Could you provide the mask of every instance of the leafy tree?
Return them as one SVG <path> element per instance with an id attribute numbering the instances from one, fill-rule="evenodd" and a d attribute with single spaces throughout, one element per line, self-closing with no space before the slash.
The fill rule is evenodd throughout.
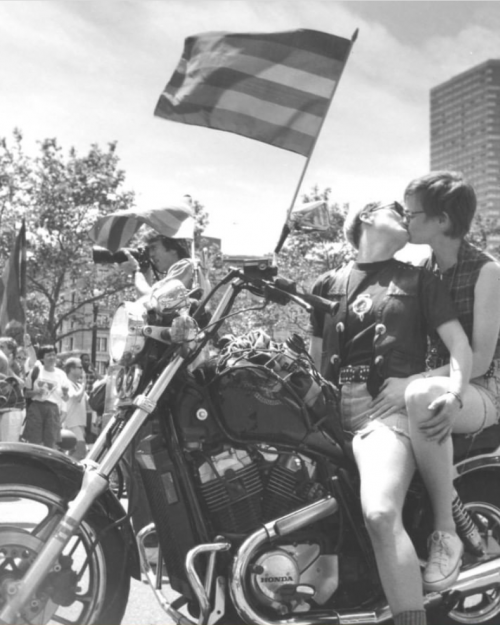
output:
<path id="1" fill-rule="evenodd" d="M 110 297 L 127 287 L 127 279 L 116 269 L 112 280 L 92 263 L 91 242 L 87 233 L 98 216 L 117 210 L 131 207 L 134 202 L 134 193 L 121 189 L 125 179 L 124 171 L 119 169 L 115 143 L 110 143 L 105 151 L 96 145 L 92 145 L 88 153 L 80 157 L 72 147 L 66 157 L 55 139 L 47 139 L 38 143 L 38 152 L 32 157 L 25 154 L 22 133 L 16 129 L 11 144 L 4 138 L 0 140 L 0 199 L 1 255 L 4 263 L 23 216 L 27 226 L 27 326 L 31 335 L 40 335 L 44 341 L 56 342 L 64 337 L 62 330 L 63 322 L 69 318 L 81 326 L 85 324 L 84 313 L 87 304 Z"/>
<path id="2" fill-rule="evenodd" d="M 352 250 L 343 240 L 342 227 L 348 206 L 339 207 L 336 203 L 329 204 L 331 189 L 320 190 L 315 186 L 310 193 L 304 195 L 302 199 L 304 203 L 319 200 L 327 202 L 330 220 L 330 228 L 324 233 L 291 233 L 277 259 L 278 275 L 296 282 L 300 290 L 309 291 L 314 281 L 320 274 L 341 264 L 352 257 Z M 254 297 L 250 294 L 241 294 L 233 310 L 247 311 L 230 318 L 224 325 L 223 331 L 237 335 L 260 327 L 272 337 L 278 337 L 295 332 L 300 333 L 304 338 L 308 335 L 309 318 L 307 313 L 299 306 L 292 304 L 285 306 L 270 303 L 262 309 L 262 300 Z M 227 267 L 214 268 L 212 264 L 212 279 L 214 283 L 224 274 Z M 258 306 L 262 310 L 255 310 Z"/>

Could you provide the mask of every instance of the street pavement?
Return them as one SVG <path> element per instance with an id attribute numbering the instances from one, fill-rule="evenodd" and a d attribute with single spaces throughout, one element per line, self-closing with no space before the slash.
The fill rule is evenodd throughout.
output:
<path id="1" fill-rule="evenodd" d="M 132 580 L 130 596 L 126 612 L 122 621 L 122 625 L 171 625 L 174 623 L 167 615 L 161 607 L 148 583 L 140 582 L 136 580 Z"/>

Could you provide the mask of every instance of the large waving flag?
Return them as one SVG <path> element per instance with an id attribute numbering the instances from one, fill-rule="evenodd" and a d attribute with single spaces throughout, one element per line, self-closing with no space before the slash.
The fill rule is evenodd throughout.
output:
<path id="1" fill-rule="evenodd" d="M 14 323 L 24 327 L 26 319 L 25 309 L 26 295 L 26 228 L 24 220 L 17 236 L 10 256 L 5 265 L 0 281 L 0 329 L 3 335 Z"/>
<path id="2" fill-rule="evenodd" d="M 142 225 L 146 224 L 162 235 L 171 238 L 193 239 L 194 233 L 194 210 L 187 204 L 173 205 L 167 207 L 144 210 L 120 210 L 99 218 L 89 232 L 89 237 L 98 245 L 104 247 L 113 252 L 127 245 L 127 244 Z"/>
<path id="3" fill-rule="evenodd" d="M 170 120 L 232 132 L 307 156 L 311 154 L 352 45 L 350 40 L 322 32 L 305 29 L 287 32 L 242 34 L 224 33 L 207 33 L 189 37 L 185 41 L 184 51 L 177 68 L 159 99 L 154 115 Z"/>

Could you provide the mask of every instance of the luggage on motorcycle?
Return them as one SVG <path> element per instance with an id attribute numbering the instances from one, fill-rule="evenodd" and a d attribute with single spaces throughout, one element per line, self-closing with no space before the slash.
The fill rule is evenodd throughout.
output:
<path id="1" fill-rule="evenodd" d="M 223 427 L 234 437 L 243 441 L 268 442 L 296 445 L 302 442 L 320 427 L 325 428 L 338 444 L 342 443 L 337 390 L 320 376 L 306 353 L 298 354 L 291 351 L 285 345 L 272 342 L 263 332 L 251 332 L 245 336 L 228 340 L 220 355 L 217 367 L 217 375 L 211 385 L 214 403 L 218 406 Z"/>

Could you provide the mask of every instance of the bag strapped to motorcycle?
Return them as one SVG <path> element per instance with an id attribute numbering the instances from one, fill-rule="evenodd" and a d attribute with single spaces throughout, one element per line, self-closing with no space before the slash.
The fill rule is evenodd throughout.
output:
<path id="1" fill-rule="evenodd" d="M 294 427 L 293 420 L 287 423 L 279 420 L 278 412 L 281 407 L 287 408 L 290 414 L 301 415 L 303 435 L 325 428 L 339 445 L 343 444 L 339 407 L 339 393 L 335 386 L 323 378 L 315 367 L 305 348 L 303 340 L 298 335 L 294 335 L 285 343 L 274 342 L 260 329 L 239 337 L 228 336 L 221 339 L 224 344 L 215 367 L 219 393 L 224 397 L 224 390 L 232 387 L 244 391 L 257 402 L 267 412 L 265 406 L 269 406 L 269 412 L 276 424 L 276 436 L 281 439 L 283 429 Z M 267 427 L 267 435 L 273 434 Z"/>

